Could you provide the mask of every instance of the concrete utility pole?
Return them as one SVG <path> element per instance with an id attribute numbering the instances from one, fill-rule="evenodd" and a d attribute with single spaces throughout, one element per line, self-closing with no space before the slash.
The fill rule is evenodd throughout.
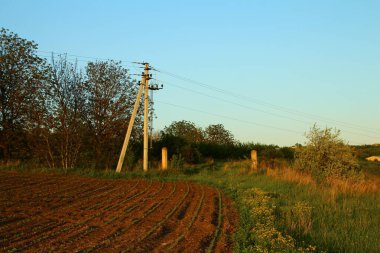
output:
<path id="1" fill-rule="evenodd" d="M 140 83 L 139 91 L 138 92 L 131 118 L 129 123 L 128 128 L 123 145 L 120 155 L 118 163 L 116 170 L 117 173 L 121 172 L 121 170 L 124 160 L 127 148 L 131 134 L 133 126 L 137 112 L 139 105 L 140 100 L 142 91 L 145 84 L 146 78 L 145 74 L 142 75 L 142 80 Z"/>
<path id="2" fill-rule="evenodd" d="M 148 169 L 148 117 L 149 97 L 149 87 L 148 83 L 149 77 L 149 63 L 145 63 L 144 74 L 145 78 L 144 97 L 144 141 L 143 160 L 143 170 L 146 172 Z"/>
<path id="3" fill-rule="evenodd" d="M 149 119 L 148 121 L 149 113 L 149 90 L 156 91 L 154 90 L 159 90 L 163 88 L 162 84 L 160 89 L 157 84 L 149 86 L 149 79 L 150 81 L 152 75 L 148 73 L 151 68 L 150 68 L 148 63 L 145 63 L 144 73 L 145 77 L 144 98 L 144 140 L 143 161 L 143 170 L 146 172 L 148 169 L 148 156 L 149 144 L 148 146 L 149 140 L 148 133 Z"/>
<path id="4" fill-rule="evenodd" d="M 123 145 L 116 170 L 116 172 L 120 172 L 121 170 L 127 148 L 130 137 L 135 119 L 141 96 L 142 91 L 144 88 L 144 139 L 143 160 L 143 170 L 146 172 L 148 169 L 148 129 L 149 121 L 148 123 L 149 94 L 149 90 L 158 90 L 163 88 L 162 84 L 160 89 L 157 84 L 149 86 L 149 79 L 151 79 L 151 74 L 149 74 L 150 66 L 149 68 L 149 63 L 137 63 L 144 65 L 144 71 L 142 74 L 142 81 L 141 81 L 137 97 L 134 106 L 133 112 L 129 123 L 127 133 Z"/>

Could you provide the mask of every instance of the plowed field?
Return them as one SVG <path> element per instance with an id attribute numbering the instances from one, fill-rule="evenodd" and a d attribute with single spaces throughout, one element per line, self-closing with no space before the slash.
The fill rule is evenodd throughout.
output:
<path id="1" fill-rule="evenodd" d="M 166 182 L 143 180 L 110 180 L 48 174 L 36 174 L 9 172 L 0 172 L 0 252 L 174 252 L 232 252 L 232 237 L 237 223 L 236 212 L 231 205 L 231 201 L 218 190 L 214 188 L 189 182 Z"/>

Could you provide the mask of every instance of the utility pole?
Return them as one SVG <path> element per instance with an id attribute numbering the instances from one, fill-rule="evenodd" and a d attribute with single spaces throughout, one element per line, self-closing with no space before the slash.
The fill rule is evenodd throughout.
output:
<path id="1" fill-rule="evenodd" d="M 144 74 L 145 78 L 144 97 L 144 141 L 143 160 L 143 169 L 145 173 L 148 169 L 148 117 L 149 97 L 149 87 L 148 80 L 150 79 L 149 72 L 149 63 L 145 63 Z"/>
<path id="2" fill-rule="evenodd" d="M 150 69 L 149 64 L 150 63 L 145 63 L 144 73 L 145 77 L 144 98 L 144 140 L 143 161 L 143 169 L 145 173 L 148 169 L 148 153 L 149 147 L 148 143 L 149 143 L 148 133 L 149 119 L 148 121 L 149 114 L 148 110 L 149 106 L 149 90 L 156 91 L 154 90 L 159 90 L 163 88 L 162 84 L 160 89 L 157 84 L 149 86 L 149 79 L 150 81 L 152 75 L 148 73 L 151 68 Z"/>
<path id="3" fill-rule="evenodd" d="M 124 161 L 125 155 L 129 141 L 131 134 L 133 126 L 137 112 L 139 105 L 141 95 L 143 88 L 145 84 L 146 78 L 145 74 L 142 75 L 142 80 L 140 83 L 139 89 L 134 106 L 134 107 L 131 118 L 129 123 L 127 132 L 125 138 L 120 155 L 118 163 L 116 170 L 117 173 L 120 173 L 122 166 Z"/>
<path id="4" fill-rule="evenodd" d="M 118 174 L 121 170 L 127 148 L 135 119 L 139 105 L 141 94 L 144 88 L 144 138 L 143 161 L 143 169 L 145 173 L 148 169 L 148 127 L 149 123 L 148 119 L 149 97 L 149 90 L 158 90 L 163 88 L 162 84 L 160 89 L 157 85 L 153 85 L 149 86 L 149 82 L 148 82 L 151 78 L 151 74 L 149 74 L 150 66 L 149 68 L 149 63 L 137 63 L 144 65 L 144 71 L 142 74 L 142 79 L 134 106 L 133 112 L 129 123 L 127 132 L 120 155 L 116 171 Z"/>

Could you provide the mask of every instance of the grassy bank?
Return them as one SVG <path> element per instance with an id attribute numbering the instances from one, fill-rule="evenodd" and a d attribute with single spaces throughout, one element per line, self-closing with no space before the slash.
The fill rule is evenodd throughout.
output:
<path id="1" fill-rule="evenodd" d="M 237 203 L 241 216 L 241 233 L 246 237 L 238 239 L 241 251 L 249 247 L 252 242 L 249 238 L 251 229 L 255 227 L 254 220 L 252 220 L 252 210 L 247 211 L 250 207 L 244 198 L 256 196 L 247 196 L 247 192 L 261 190 L 266 197 L 266 205 L 273 207 L 274 221 L 275 227 L 285 235 L 289 235 L 296 240 L 296 247 L 301 246 L 305 249 L 309 246 L 317 246 L 317 250 L 324 250 L 330 252 L 380 252 L 380 243 L 379 239 L 380 231 L 380 192 L 373 192 L 357 194 L 353 192 L 342 192 L 310 184 L 302 184 L 278 179 L 262 174 L 255 174 L 251 175 L 241 174 L 237 171 L 231 171 L 225 172 L 220 170 L 216 172 L 204 171 L 186 178 L 199 182 L 210 184 L 220 187 L 231 194 Z"/>

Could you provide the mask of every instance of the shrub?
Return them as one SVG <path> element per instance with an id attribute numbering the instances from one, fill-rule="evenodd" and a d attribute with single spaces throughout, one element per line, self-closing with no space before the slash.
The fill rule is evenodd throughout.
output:
<path id="1" fill-rule="evenodd" d="M 179 155 L 173 155 L 170 161 L 170 166 L 172 170 L 175 170 L 179 171 L 183 169 L 184 167 L 184 160 L 181 154 L 177 154 Z"/>
<path id="2" fill-rule="evenodd" d="M 341 131 L 329 128 L 325 128 L 324 130 L 319 129 L 315 124 L 306 136 L 307 137 L 307 141 L 303 147 L 299 147 L 296 151 L 295 168 L 301 171 L 310 173 L 318 183 L 327 178 L 354 178 L 361 175 L 358 162 L 351 147 L 347 144 L 339 137 Z"/>

